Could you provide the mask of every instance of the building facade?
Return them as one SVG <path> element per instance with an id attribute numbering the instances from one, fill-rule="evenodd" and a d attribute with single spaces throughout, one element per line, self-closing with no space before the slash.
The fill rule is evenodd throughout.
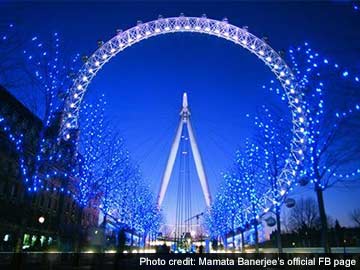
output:
<path id="1" fill-rule="evenodd" d="M 28 192 L 21 171 L 19 155 L 14 143 L 1 127 L 0 129 L 0 251 L 12 251 L 20 249 L 38 250 L 59 249 L 63 251 L 74 250 L 76 245 L 86 245 L 87 242 L 91 242 L 91 234 L 98 225 L 99 210 L 97 202 L 92 200 L 86 208 L 80 207 L 74 198 L 78 179 L 72 178 L 63 179 L 54 175 L 47 177 L 40 189 L 35 192 Z M 0 116 L 4 117 L 11 127 L 11 129 L 23 134 L 23 155 L 28 168 L 34 168 L 35 157 L 37 152 L 39 133 L 44 131 L 41 120 L 5 89 L 0 86 Z M 48 163 L 55 175 L 60 175 L 66 166 L 72 164 L 76 150 L 64 142 L 57 145 L 61 150 L 61 158 Z M 58 128 L 54 126 L 45 131 L 44 139 L 54 139 L 57 133 Z"/>

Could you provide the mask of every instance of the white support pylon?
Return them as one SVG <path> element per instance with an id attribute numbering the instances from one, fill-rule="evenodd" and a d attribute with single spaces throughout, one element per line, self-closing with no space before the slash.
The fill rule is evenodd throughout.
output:
<path id="1" fill-rule="evenodd" d="M 162 180 L 158 197 L 157 203 L 159 208 L 161 207 L 169 182 L 173 169 L 177 153 L 179 148 L 181 135 L 184 125 L 187 125 L 189 136 L 191 148 L 194 157 L 195 165 L 200 182 L 203 193 L 205 200 L 206 206 L 209 207 L 211 203 L 211 197 L 207 180 L 201 157 L 190 121 L 190 112 L 188 107 L 188 103 L 187 94 L 184 92 L 183 97 L 182 109 L 180 113 L 181 118 L 170 152 Z"/>

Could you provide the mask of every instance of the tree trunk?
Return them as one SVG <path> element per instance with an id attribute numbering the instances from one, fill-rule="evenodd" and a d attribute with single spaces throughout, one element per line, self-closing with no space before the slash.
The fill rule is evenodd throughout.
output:
<path id="1" fill-rule="evenodd" d="M 125 229 L 120 229 L 120 231 L 118 233 L 118 249 L 121 254 L 125 249 L 126 241 L 126 234 L 124 230 Z"/>
<path id="2" fill-rule="evenodd" d="M 226 232 L 223 236 L 223 241 L 224 249 L 227 249 L 227 239 Z"/>
<path id="3" fill-rule="evenodd" d="M 234 250 L 236 250 L 235 241 L 235 219 L 233 215 L 232 222 L 232 236 L 233 246 Z"/>
<path id="4" fill-rule="evenodd" d="M 144 230 L 142 242 L 143 242 L 143 247 L 146 248 L 147 244 L 146 240 L 148 233 L 145 231 Z M 149 236 L 150 239 L 151 235 L 151 233 Z"/>
<path id="5" fill-rule="evenodd" d="M 85 207 L 79 206 L 78 212 L 77 215 L 76 223 L 76 227 L 75 232 L 76 230 L 74 245 L 74 252 L 77 253 L 81 252 L 82 245 L 81 244 L 81 234 L 80 236 L 82 225 L 82 216 L 84 208 Z"/>
<path id="6" fill-rule="evenodd" d="M 325 253 L 329 253 L 331 252 L 328 239 L 328 227 L 327 218 L 325 210 L 323 195 L 323 190 L 320 188 L 316 188 L 316 192 L 319 210 L 321 225 L 322 243 L 324 250 Z"/>
<path id="7" fill-rule="evenodd" d="M 130 242 L 131 247 L 133 247 L 134 241 L 134 231 L 135 230 L 131 229 L 131 244 Z"/>
<path id="8" fill-rule="evenodd" d="M 256 219 L 255 221 L 254 233 L 255 239 L 255 249 L 256 253 L 259 253 L 259 244 L 258 229 L 258 223 Z"/>
<path id="9" fill-rule="evenodd" d="M 235 230 L 233 230 L 232 235 L 233 246 L 234 250 L 236 250 L 235 239 Z"/>
<path id="10" fill-rule="evenodd" d="M 79 207 L 76 220 L 76 226 L 74 238 L 74 249 L 73 266 L 78 267 L 80 264 L 80 256 L 82 247 L 82 243 L 80 234 L 81 232 L 81 228 L 82 216 L 84 208 L 83 206 L 79 206 Z"/>
<path id="11" fill-rule="evenodd" d="M 104 216 L 102 225 L 103 241 L 103 245 L 102 249 L 105 250 L 107 246 L 107 240 L 106 231 L 107 217 L 107 213 L 104 213 Z"/>
<path id="12" fill-rule="evenodd" d="M 281 234 L 281 228 L 280 213 L 280 209 L 276 209 L 276 216 L 277 232 L 277 243 L 278 251 L 279 253 L 283 253 L 282 243 Z"/>
<path id="13" fill-rule="evenodd" d="M 241 230 L 241 243 L 242 247 L 241 248 L 241 252 L 244 252 L 245 247 L 245 243 L 244 232 L 245 231 Z"/>
<path id="14" fill-rule="evenodd" d="M 63 232 L 64 220 L 61 218 L 64 216 L 65 200 L 65 195 L 64 193 L 60 193 L 58 205 L 58 207 L 56 210 L 56 221 L 58 228 L 58 233 L 57 231 L 58 237 L 58 241 L 57 245 L 59 250 L 62 250 L 63 248 L 62 243 L 63 245 Z M 62 180 L 62 188 L 66 189 L 66 185 L 64 180 Z"/>

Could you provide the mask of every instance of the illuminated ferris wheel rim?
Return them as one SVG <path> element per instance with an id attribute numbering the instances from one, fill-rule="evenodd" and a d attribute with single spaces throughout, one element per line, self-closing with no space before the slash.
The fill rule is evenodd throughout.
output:
<path id="1" fill-rule="evenodd" d="M 292 113 L 292 129 L 293 137 L 291 141 L 291 148 L 289 158 L 279 177 L 280 196 L 285 196 L 292 184 L 291 180 L 296 175 L 297 167 L 303 158 L 303 154 L 305 146 L 306 128 L 306 121 L 304 105 L 302 101 L 302 96 L 294 75 L 280 55 L 263 40 L 250 33 L 247 29 L 238 27 L 231 24 L 226 20 L 221 21 L 207 18 L 206 16 L 198 17 L 187 17 L 182 15 L 178 17 L 164 18 L 160 17 L 156 20 L 145 23 L 140 22 L 135 26 L 125 31 L 120 31 L 112 38 L 105 43 L 101 44 L 97 50 L 90 56 L 80 70 L 69 92 L 65 105 L 62 124 L 60 132 L 60 136 L 66 140 L 70 139 L 72 135 L 72 130 L 78 129 L 78 118 L 82 100 L 88 86 L 97 73 L 111 58 L 132 45 L 149 38 L 164 34 L 180 32 L 186 32 L 206 34 L 219 37 L 239 45 L 254 54 L 268 66 L 281 84 L 284 90 L 288 100 L 288 105 Z M 263 208 L 265 212 L 269 211 L 275 203 L 274 196 L 270 190 L 264 195 Z"/>

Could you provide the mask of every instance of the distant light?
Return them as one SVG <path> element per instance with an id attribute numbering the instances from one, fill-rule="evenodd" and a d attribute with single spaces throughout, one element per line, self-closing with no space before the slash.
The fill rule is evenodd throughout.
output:
<path id="1" fill-rule="evenodd" d="M 344 71 L 342 74 L 343 77 L 347 77 L 349 75 L 348 71 Z"/>
<path id="2" fill-rule="evenodd" d="M 4 237 L 3 241 L 5 242 L 9 241 L 10 237 L 9 234 L 6 234 Z"/>
<path id="3" fill-rule="evenodd" d="M 41 225 L 42 224 L 45 222 L 45 218 L 42 216 L 41 215 L 38 219 L 38 221 Z"/>

